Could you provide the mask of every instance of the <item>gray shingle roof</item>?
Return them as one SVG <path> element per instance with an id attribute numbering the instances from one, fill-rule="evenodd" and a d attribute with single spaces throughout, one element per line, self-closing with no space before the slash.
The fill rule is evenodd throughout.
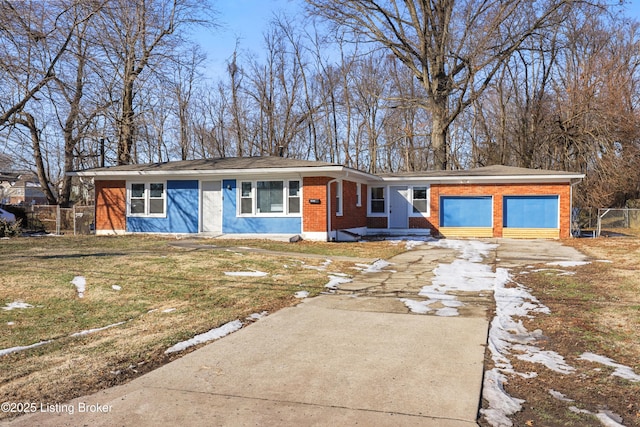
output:
<path id="1" fill-rule="evenodd" d="M 569 172 L 538 169 L 532 169 L 498 165 L 482 167 L 466 170 L 459 170 L 437 171 L 433 170 L 427 171 L 418 171 L 381 174 L 378 176 L 391 178 L 394 177 L 423 177 L 432 178 L 449 177 L 453 178 L 458 177 L 487 177 L 510 176 L 538 176 L 542 177 L 547 176 L 575 176 L 580 174 L 573 172 Z"/>
<path id="2" fill-rule="evenodd" d="M 218 158 L 166 162 L 146 164 L 134 164 L 87 169 L 81 172 L 125 172 L 129 171 L 133 172 L 170 171 L 195 171 L 218 170 L 281 168 L 319 167 L 334 166 L 341 166 L 343 165 L 322 162 L 292 159 L 288 158 L 264 156 L 265 157 L 240 157 Z"/>

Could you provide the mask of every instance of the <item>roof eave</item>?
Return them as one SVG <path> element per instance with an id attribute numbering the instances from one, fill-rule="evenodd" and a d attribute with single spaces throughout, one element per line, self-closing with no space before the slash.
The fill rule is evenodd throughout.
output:
<path id="1" fill-rule="evenodd" d="M 344 176 L 356 178 L 361 181 L 378 180 L 382 178 L 363 172 L 342 166 L 319 166 L 321 167 L 267 168 L 231 169 L 175 170 L 99 170 L 93 171 L 89 170 L 68 172 L 67 175 L 72 176 L 102 178 L 112 178 L 155 177 L 159 176 L 176 177 L 222 176 L 249 176 L 279 174 L 295 174 L 303 176 L 311 176 L 326 175 L 338 177 Z"/>
<path id="2" fill-rule="evenodd" d="M 391 177 L 383 177 L 384 182 L 400 182 L 415 181 L 428 182 L 434 184 L 460 184 L 483 183 L 494 183 L 498 184 L 505 183 L 545 183 L 568 182 L 572 183 L 577 182 L 583 179 L 585 175 L 581 174 L 575 174 L 567 175 L 560 174 L 556 175 L 521 175 L 499 176 L 431 176 Z"/>

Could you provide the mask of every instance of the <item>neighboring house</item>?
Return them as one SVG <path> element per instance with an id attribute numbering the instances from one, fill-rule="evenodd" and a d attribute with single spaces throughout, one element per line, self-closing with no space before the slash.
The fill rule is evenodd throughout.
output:
<path id="1" fill-rule="evenodd" d="M 31 173 L 14 172 L 12 173 L 0 173 L 0 188 L 2 192 L 1 197 L 2 203 L 14 205 L 39 204 L 47 204 L 47 200 L 36 176 Z"/>
<path id="2" fill-rule="evenodd" d="M 91 169 L 70 173 L 76 176 L 94 178 L 97 234 L 134 233 L 208 234 L 299 235 L 308 240 L 349 240 L 358 235 L 385 234 L 428 234 L 447 237 L 493 237 L 570 238 L 570 214 L 572 206 L 572 186 L 583 178 L 582 174 L 497 166 L 492 166 L 464 171 L 434 171 L 373 175 L 337 164 L 272 157 L 245 157 L 170 162 L 144 165 L 129 165 Z"/>

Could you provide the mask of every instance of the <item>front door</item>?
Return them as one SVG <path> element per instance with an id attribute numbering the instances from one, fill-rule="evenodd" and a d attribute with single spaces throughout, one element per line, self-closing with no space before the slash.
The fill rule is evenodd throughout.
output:
<path id="1" fill-rule="evenodd" d="M 390 189 L 389 222 L 389 228 L 397 228 L 404 229 L 408 228 L 408 220 L 409 206 L 410 204 L 408 199 L 409 195 L 409 191 L 407 186 L 392 186 Z"/>
<path id="2" fill-rule="evenodd" d="M 202 232 L 207 233 L 220 233 L 222 230 L 222 208 L 221 185 L 221 181 L 203 181 L 201 198 L 202 202 L 201 215 Z"/>

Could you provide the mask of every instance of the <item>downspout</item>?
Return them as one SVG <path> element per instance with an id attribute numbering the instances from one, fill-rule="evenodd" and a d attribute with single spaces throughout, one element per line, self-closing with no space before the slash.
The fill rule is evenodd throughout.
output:
<path id="1" fill-rule="evenodd" d="M 330 188 L 331 184 L 336 182 L 339 180 L 337 179 L 333 179 L 329 181 L 328 181 L 326 185 L 327 185 L 327 241 L 331 242 L 331 220 L 332 216 L 331 207 L 331 192 Z M 336 237 L 335 241 L 337 242 L 337 237 L 338 235 L 336 231 Z"/>
<path id="2" fill-rule="evenodd" d="M 572 238 L 574 237 L 572 232 L 573 218 L 573 188 L 574 186 L 579 184 L 580 182 L 581 181 L 578 181 L 570 183 L 570 222 L 569 226 L 570 230 L 570 237 Z"/>

